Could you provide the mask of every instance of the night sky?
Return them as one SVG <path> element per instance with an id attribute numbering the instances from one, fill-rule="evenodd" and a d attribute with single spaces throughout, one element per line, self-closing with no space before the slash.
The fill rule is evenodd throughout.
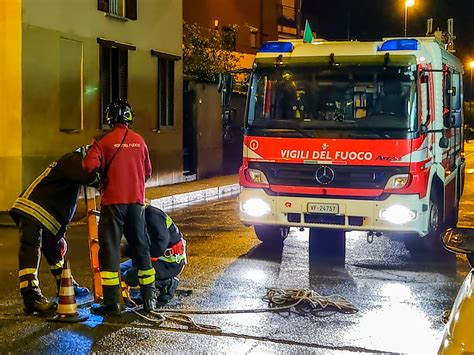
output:
<path id="1" fill-rule="evenodd" d="M 316 32 L 318 37 L 330 40 L 356 39 L 361 40 L 378 40 L 384 37 L 403 36 L 404 26 L 404 8 L 405 0 L 303 0 L 303 21 L 307 18 L 310 22 L 312 30 Z M 474 58 L 474 0 L 415 0 L 415 6 L 408 9 L 408 36 L 424 36 L 426 32 L 426 22 L 427 18 L 433 18 L 433 27 L 435 31 L 438 26 L 442 30 L 447 30 L 447 18 L 454 17 L 454 33 L 457 37 L 455 44 L 456 54 L 465 62 L 469 56 Z"/>

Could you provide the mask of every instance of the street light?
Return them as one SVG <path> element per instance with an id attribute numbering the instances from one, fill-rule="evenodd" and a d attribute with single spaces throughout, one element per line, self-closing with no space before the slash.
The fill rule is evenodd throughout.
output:
<path id="1" fill-rule="evenodd" d="M 408 8 L 414 6 L 415 2 L 415 0 L 406 0 L 405 3 L 405 8 L 404 25 L 404 36 L 407 37 L 407 31 L 408 13 Z"/>

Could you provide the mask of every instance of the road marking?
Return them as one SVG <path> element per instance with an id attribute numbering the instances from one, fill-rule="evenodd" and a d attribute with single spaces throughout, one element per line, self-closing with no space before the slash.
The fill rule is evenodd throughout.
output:
<path id="1" fill-rule="evenodd" d="M 309 234 L 307 229 L 303 232 L 301 232 L 297 229 L 291 229 L 290 234 L 286 240 L 283 247 L 282 256 L 278 281 L 278 287 L 285 288 L 310 288 L 309 277 Z"/>

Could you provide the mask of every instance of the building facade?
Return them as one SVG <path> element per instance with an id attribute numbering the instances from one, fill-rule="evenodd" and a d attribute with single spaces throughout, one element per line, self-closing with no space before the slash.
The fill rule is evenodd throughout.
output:
<path id="1" fill-rule="evenodd" d="M 111 100 L 120 97 L 128 99 L 136 114 L 134 129 L 143 135 L 149 147 L 153 165 L 153 175 L 147 185 L 152 186 L 183 181 L 182 140 L 182 0 L 101 0 L 95 1 L 73 0 L 0 0 L 0 42 L 3 48 L 0 54 L 0 103 L 4 110 L 0 123 L 0 210 L 7 210 L 17 196 L 51 161 L 81 145 L 90 143 L 93 137 L 107 130 L 103 117 L 103 110 Z"/>

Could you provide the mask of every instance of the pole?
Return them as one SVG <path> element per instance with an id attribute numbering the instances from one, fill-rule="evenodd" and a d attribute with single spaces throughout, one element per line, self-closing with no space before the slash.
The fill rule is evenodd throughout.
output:
<path id="1" fill-rule="evenodd" d="M 405 7 L 404 22 L 404 37 L 407 37 L 407 29 L 408 13 L 408 5 L 407 7 L 405 3 Z"/>
<path id="2" fill-rule="evenodd" d="M 301 38 L 302 22 L 302 18 L 301 14 L 302 2 L 304 0 L 295 0 L 296 10 L 296 23 L 297 31 L 296 38 Z"/>
<path id="3" fill-rule="evenodd" d="M 472 103 L 472 65 L 471 67 L 471 78 L 469 82 L 469 122 L 473 121 L 472 120 L 472 107 L 471 109 Z"/>

